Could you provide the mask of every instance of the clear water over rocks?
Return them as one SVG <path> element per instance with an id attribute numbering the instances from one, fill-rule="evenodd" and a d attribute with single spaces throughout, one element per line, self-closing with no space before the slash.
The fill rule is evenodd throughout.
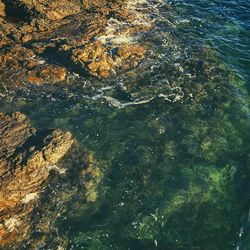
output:
<path id="1" fill-rule="evenodd" d="M 51 193 L 59 193 L 54 199 L 67 200 L 67 207 L 64 203 L 53 208 L 60 213 L 54 225 L 49 241 L 38 241 L 40 249 L 120 249 L 250 249 L 250 203 L 249 199 L 250 157 L 249 61 L 250 41 L 248 32 L 250 24 L 250 2 L 241 0 L 183 1 L 142 1 L 136 10 L 144 15 L 138 17 L 138 21 L 150 20 L 152 28 L 146 31 L 133 34 L 132 38 L 145 46 L 145 57 L 135 67 L 104 78 L 88 75 L 82 75 L 70 70 L 65 84 L 28 85 L 24 88 L 16 89 L 8 89 L 8 83 L 2 82 L 0 86 L 0 112 L 13 112 L 20 111 L 29 117 L 33 126 L 45 129 L 60 129 L 70 131 L 79 143 L 87 149 L 95 160 L 100 172 L 95 175 L 98 180 L 94 189 L 90 189 L 89 194 L 85 197 L 81 192 L 82 184 L 74 179 L 74 174 L 52 186 L 44 194 L 44 199 L 52 199 Z M 76 153 L 75 159 L 66 161 L 65 165 L 77 165 L 82 154 Z M 27 247 L 31 247 L 39 233 L 34 231 L 29 241 L 23 242 Z M 110 20 L 110 25 L 119 28 L 121 24 Z M 41 207 L 41 213 L 46 214 L 47 206 Z M 118 35 L 114 37 L 104 39 L 117 39 Z"/>

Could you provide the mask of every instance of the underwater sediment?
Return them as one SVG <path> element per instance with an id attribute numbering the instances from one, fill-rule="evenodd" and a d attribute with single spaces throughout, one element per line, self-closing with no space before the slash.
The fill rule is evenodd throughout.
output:
<path id="1" fill-rule="evenodd" d="M 249 249 L 249 165 L 250 161 L 249 132 L 249 96 L 246 48 L 248 43 L 246 26 L 236 18 L 241 13 L 247 15 L 250 8 L 243 0 L 238 3 L 222 1 L 206 2 L 147 0 L 130 1 L 96 0 L 92 1 L 0 0 L 0 113 L 0 172 L 1 176 L 0 197 L 0 246 L 5 249 L 181 249 Z"/>

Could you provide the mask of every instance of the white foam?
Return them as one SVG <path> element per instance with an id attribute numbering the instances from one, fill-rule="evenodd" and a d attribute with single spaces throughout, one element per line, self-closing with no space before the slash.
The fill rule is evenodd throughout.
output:
<path id="1" fill-rule="evenodd" d="M 138 26 L 151 27 L 154 21 L 149 15 L 151 9 L 157 9 L 155 8 L 162 4 L 162 0 L 158 0 L 153 6 L 150 1 L 146 0 L 136 0 L 134 1 L 128 1 L 125 6 L 125 7 L 131 14 L 131 16 L 135 17 L 127 22 L 125 22 L 114 18 L 110 18 L 107 23 L 106 32 L 105 30 L 105 35 L 98 37 L 98 40 L 100 40 L 104 43 L 110 42 L 116 44 L 130 43 L 134 43 L 137 39 L 137 37 L 126 33 L 127 28 L 132 27 Z M 124 30 L 126 31 L 123 33 L 118 31 L 121 31 Z M 143 6 L 147 6 L 148 7 L 143 7 Z"/>

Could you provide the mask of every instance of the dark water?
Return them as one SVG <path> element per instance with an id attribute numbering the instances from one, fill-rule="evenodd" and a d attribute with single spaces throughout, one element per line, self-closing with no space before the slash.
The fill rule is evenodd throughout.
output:
<path id="1" fill-rule="evenodd" d="M 250 203 L 250 131 L 249 86 L 250 60 L 250 1 L 246 0 L 231 1 L 181 1 L 167 1 L 167 5 L 172 7 L 150 5 L 157 27 L 141 38 L 152 52 L 136 70 L 137 74 L 133 78 L 133 72 L 111 79 L 75 79 L 75 84 L 67 87 L 41 87 L 37 89 L 30 89 L 29 94 L 20 92 L 13 98 L 9 97 L 1 101 L 1 111 L 21 111 L 30 116 L 36 127 L 61 128 L 72 131 L 80 143 L 85 144 L 94 155 L 105 174 L 99 189 L 98 199 L 85 210 L 86 204 L 74 205 L 64 221 L 59 223 L 59 235 L 70 237 L 70 249 L 229 249 L 250 249 L 250 219 L 249 215 Z"/>

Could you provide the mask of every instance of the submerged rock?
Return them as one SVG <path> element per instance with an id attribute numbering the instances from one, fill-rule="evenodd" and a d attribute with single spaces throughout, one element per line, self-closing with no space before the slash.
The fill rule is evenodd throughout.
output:
<path id="1" fill-rule="evenodd" d="M 125 44 L 119 48 L 116 56 L 117 64 L 123 69 L 127 70 L 136 66 L 141 62 L 144 57 L 145 51 L 145 50 L 142 46 L 138 45 Z"/>
<path id="2" fill-rule="evenodd" d="M 0 113 L 0 175 L 1 179 L 0 194 L 0 247 L 3 248 L 19 242 L 28 237 L 30 232 L 31 214 L 35 206 L 36 202 L 39 198 L 48 179 L 51 170 L 67 153 L 74 143 L 74 140 L 71 133 L 58 130 L 37 130 L 32 127 L 28 118 L 20 112 L 9 115 Z"/>

